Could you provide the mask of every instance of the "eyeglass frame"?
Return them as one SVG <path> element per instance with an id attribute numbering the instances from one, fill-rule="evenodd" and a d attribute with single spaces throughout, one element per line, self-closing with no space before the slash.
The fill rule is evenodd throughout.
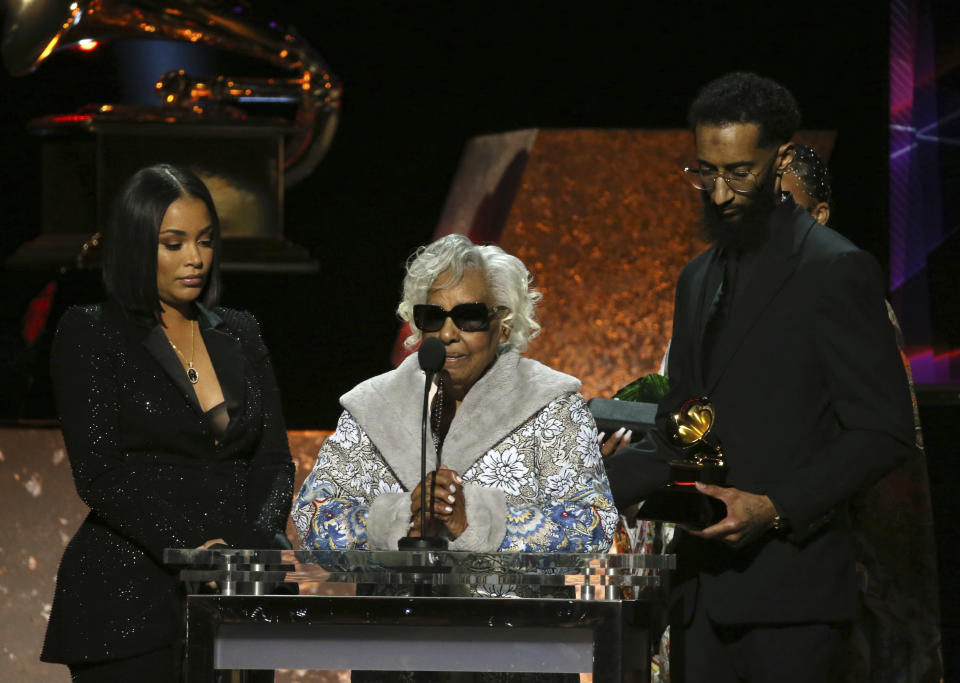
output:
<path id="1" fill-rule="evenodd" d="M 749 194 L 759 188 L 760 184 L 760 176 L 756 173 L 752 171 L 745 171 L 748 175 L 753 177 L 752 187 L 744 189 L 738 189 L 731 185 L 731 180 L 747 180 L 747 178 L 731 178 L 731 172 L 718 169 L 713 173 L 713 184 L 709 187 L 699 187 L 687 174 L 693 174 L 698 177 L 702 177 L 702 172 L 699 168 L 687 167 L 682 168 L 682 175 L 687 182 L 697 190 L 705 192 L 712 192 L 716 186 L 717 179 L 723 179 L 729 189 L 733 192 L 743 195 Z M 776 153 L 771 161 L 775 164 L 777 157 Z"/>
<path id="2" fill-rule="evenodd" d="M 713 175 L 713 183 L 708 187 L 701 187 L 689 176 L 692 175 L 702 178 L 701 169 L 690 167 L 684 167 L 682 171 L 682 176 L 691 186 L 700 191 L 707 192 L 711 192 L 715 188 L 717 180 L 722 179 L 727 185 L 730 190 L 738 194 L 749 194 L 759 188 L 760 176 L 752 171 L 745 172 L 753 178 L 752 186 L 748 188 L 740 189 L 731 185 L 731 180 L 738 181 L 746 181 L 749 177 L 737 178 L 731 178 L 729 172 L 717 170 Z"/>
<path id="3" fill-rule="evenodd" d="M 482 332 L 489 331 L 491 322 L 501 313 L 510 309 L 502 305 L 490 307 L 485 302 L 465 302 L 453 306 L 449 311 L 438 304 L 417 304 L 413 306 L 412 321 L 420 331 L 429 333 L 438 332 L 442 330 L 447 318 L 451 319 L 456 327 L 463 332 Z M 457 309 L 466 306 L 483 306 L 487 312 L 487 317 L 483 326 L 476 329 L 466 329 L 461 325 L 462 319 L 458 321 L 455 313 Z M 427 329 L 417 321 L 418 316 L 417 311 L 428 308 L 437 309 L 444 314 L 439 326 L 435 329 Z"/>

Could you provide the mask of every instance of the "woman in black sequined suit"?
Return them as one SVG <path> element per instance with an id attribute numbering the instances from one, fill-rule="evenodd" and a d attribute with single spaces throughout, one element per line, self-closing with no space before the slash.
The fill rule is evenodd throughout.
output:
<path id="1" fill-rule="evenodd" d="M 256 320 L 248 313 L 217 307 L 219 232 L 215 210 L 207 188 L 194 174 L 165 165 L 143 169 L 129 180 L 117 204 L 105 245 L 104 280 L 110 300 L 104 304 L 67 310 L 61 320 L 52 354 L 52 373 L 64 437 L 78 493 L 92 510 L 64 552 L 41 660 L 68 664 L 75 681 L 100 680 L 175 681 L 179 677 L 183 611 L 182 595 L 176 573 L 162 564 L 163 548 L 194 548 L 223 541 L 234 547 L 290 547 L 283 532 L 292 497 L 293 470 L 278 390 Z"/>

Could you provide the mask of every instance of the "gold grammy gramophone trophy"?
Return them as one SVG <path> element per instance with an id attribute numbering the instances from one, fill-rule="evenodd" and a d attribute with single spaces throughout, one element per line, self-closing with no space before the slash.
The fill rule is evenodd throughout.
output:
<path id="1" fill-rule="evenodd" d="M 673 430 L 669 438 L 673 445 L 680 449 L 684 457 L 669 461 L 669 484 L 647 497 L 638 510 L 638 518 L 648 520 L 675 523 L 692 528 L 705 528 L 726 516 L 726 508 L 723 502 L 699 492 L 696 488 L 696 482 L 723 485 L 726 479 L 726 470 L 721 444 L 713 430 L 716 418 L 715 409 L 707 398 L 694 398 L 685 402 L 678 411 L 671 416 Z"/>

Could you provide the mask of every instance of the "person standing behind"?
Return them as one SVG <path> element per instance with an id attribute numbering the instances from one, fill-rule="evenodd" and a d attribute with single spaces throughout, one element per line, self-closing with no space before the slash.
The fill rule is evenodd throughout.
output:
<path id="1" fill-rule="evenodd" d="M 224 543 L 241 548 L 290 547 L 284 533 L 292 492 L 294 470 L 272 365 L 255 320 L 249 313 L 218 307 L 220 234 L 217 216 L 209 191 L 193 173 L 167 164 L 140 169 L 124 186 L 115 205 L 106 239 L 103 277 L 109 300 L 103 304 L 69 309 L 61 319 L 52 353 L 52 377 L 65 442 L 78 493 L 91 510 L 63 554 L 41 660 L 68 664 L 73 681 L 179 681 L 183 614 L 182 593 L 176 570 L 163 566 L 163 548 L 192 548 Z"/>
<path id="2" fill-rule="evenodd" d="M 907 382 L 884 306 L 884 288 L 880 270 L 873 258 L 818 222 L 790 197 L 778 203 L 782 178 L 793 158 L 792 138 L 801 118 L 794 98 L 782 85 L 752 73 L 736 72 L 707 84 L 690 106 L 698 162 L 683 173 L 703 199 L 703 224 L 713 246 L 687 264 L 677 284 L 672 344 L 668 364 L 671 389 L 660 404 L 656 429 L 605 461 L 618 509 L 637 502 L 667 483 L 669 459 L 680 456 L 667 442 L 668 417 L 691 397 L 706 397 L 716 410 L 715 432 L 724 446 L 728 486 L 697 485 L 699 491 L 726 503 L 726 517 L 706 529 L 681 533 L 677 548 L 679 567 L 675 596 L 683 618 L 672 625 L 674 665 L 691 681 L 827 681 L 838 678 L 846 631 L 860 608 L 847 506 L 851 498 L 913 453 L 913 426 Z"/>
<path id="3" fill-rule="evenodd" d="M 794 201 L 810 213 L 821 225 L 827 225 L 830 217 L 832 192 L 830 174 L 824 163 L 812 148 L 794 143 L 793 158 L 781 181 L 781 192 L 791 192 Z"/>

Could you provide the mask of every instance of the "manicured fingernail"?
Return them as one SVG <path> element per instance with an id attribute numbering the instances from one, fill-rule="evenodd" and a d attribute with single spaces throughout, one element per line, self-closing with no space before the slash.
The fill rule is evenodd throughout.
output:
<path id="1" fill-rule="evenodd" d="M 453 495 L 451 495 L 447 497 L 448 502 L 453 503 L 454 503 L 456 499 L 455 498 Z"/>
<path id="2" fill-rule="evenodd" d="M 448 505 L 445 509 L 445 512 L 449 513 L 453 511 L 453 508 L 449 506 Z"/>
<path id="3" fill-rule="evenodd" d="M 456 491 L 456 486 L 451 484 L 449 488 L 451 493 L 455 493 Z"/>
<path id="4" fill-rule="evenodd" d="M 600 432 L 598 435 L 597 439 L 598 443 L 602 443 L 604 439 L 605 433 L 606 432 Z"/>
<path id="5" fill-rule="evenodd" d="M 622 437 L 626 429 L 625 427 L 621 427 L 620 429 L 616 431 L 613 435 L 614 438 L 618 438 Z"/>
<path id="6" fill-rule="evenodd" d="M 630 439 L 632 436 L 632 430 L 628 430 L 624 436 L 625 439 Z"/>
<path id="7" fill-rule="evenodd" d="M 462 484 L 463 480 L 462 479 L 459 475 L 455 475 L 454 480 L 458 483 Z"/>

